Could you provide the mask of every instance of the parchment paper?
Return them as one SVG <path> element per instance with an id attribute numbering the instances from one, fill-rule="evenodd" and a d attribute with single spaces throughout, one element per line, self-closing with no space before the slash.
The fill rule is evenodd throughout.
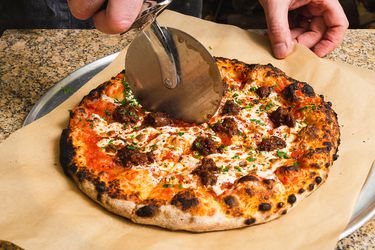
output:
<path id="1" fill-rule="evenodd" d="M 122 70 L 124 62 L 124 52 L 109 66 L 97 75 L 69 99 L 48 115 L 14 133 L 0 145 L 0 239 L 11 241 L 27 249 L 195 249 L 333 249 L 339 236 L 349 221 L 355 202 L 374 159 L 375 147 L 375 118 L 374 114 L 375 100 L 375 73 L 343 64 L 334 63 L 317 57 L 305 47 L 297 46 L 293 54 L 285 60 L 277 60 L 272 57 L 267 39 L 231 26 L 215 24 L 168 11 L 159 18 L 160 24 L 180 29 L 194 36 L 207 47 L 211 47 L 214 55 L 237 59 L 250 63 L 271 63 L 285 71 L 289 76 L 310 83 L 318 93 L 324 94 L 327 100 L 332 101 L 341 125 L 342 143 L 339 149 L 339 158 L 334 164 L 327 182 L 291 212 L 279 219 L 269 223 L 244 229 L 207 233 L 174 232 L 154 227 L 133 224 L 127 220 L 108 212 L 81 193 L 71 180 L 64 175 L 58 162 L 58 143 L 61 131 L 66 126 L 68 119 L 68 110 L 75 106 L 90 90 Z"/>

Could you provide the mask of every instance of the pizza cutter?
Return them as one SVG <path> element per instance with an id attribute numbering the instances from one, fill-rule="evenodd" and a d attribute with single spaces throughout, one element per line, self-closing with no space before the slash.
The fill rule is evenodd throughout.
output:
<path id="1" fill-rule="evenodd" d="M 142 106 L 151 111 L 157 111 L 164 112 L 174 118 L 197 124 L 205 122 L 217 111 L 223 95 L 224 87 L 219 71 L 214 59 L 203 45 L 190 35 L 180 30 L 168 27 L 160 27 L 155 20 L 158 15 L 173 0 L 155 1 L 144 1 L 141 13 L 133 25 L 127 33 L 133 33 L 134 38 L 128 49 L 125 60 L 126 76 L 130 87 L 135 97 Z"/>

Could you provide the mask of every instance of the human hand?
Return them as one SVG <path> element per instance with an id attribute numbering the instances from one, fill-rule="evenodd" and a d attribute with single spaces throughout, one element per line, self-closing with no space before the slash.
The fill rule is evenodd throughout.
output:
<path id="1" fill-rule="evenodd" d="M 291 52 L 294 42 L 302 44 L 309 48 L 321 58 L 336 48 L 342 41 L 349 24 L 344 12 L 338 0 L 258 0 L 264 9 L 267 21 L 268 33 L 271 43 L 274 56 L 279 59 L 284 58 Z M 288 21 L 288 11 L 293 11 L 294 17 Z"/>
<path id="2" fill-rule="evenodd" d="M 94 23 L 96 28 L 101 31 L 105 33 L 112 34 L 121 33 L 129 29 L 137 17 L 140 11 L 142 6 L 143 0 L 109 0 L 106 9 L 100 9 L 105 2 L 105 0 L 68 0 L 68 4 L 73 16 L 81 20 L 85 20 L 93 16 Z"/>

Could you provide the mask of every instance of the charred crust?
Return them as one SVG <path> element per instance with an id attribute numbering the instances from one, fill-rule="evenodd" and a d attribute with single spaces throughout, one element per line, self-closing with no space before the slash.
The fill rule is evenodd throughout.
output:
<path id="1" fill-rule="evenodd" d="M 276 149 L 281 149 L 286 147 L 286 142 L 282 139 L 276 136 L 272 136 L 268 138 L 263 138 L 263 139 L 258 145 L 258 150 L 263 151 L 272 151 Z"/>
<path id="2" fill-rule="evenodd" d="M 252 175 L 245 175 L 247 176 L 242 176 L 242 177 L 238 179 L 237 183 L 241 183 L 251 181 L 258 181 L 260 180 L 256 177 Z"/>
<path id="3" fill-rule="evenodd" d="M 171 204 L 184 211 L 185 211 L 191 208 L 198 206 L 199 202 L 198 198 L 197 198 L 192 190 L 185 190 L 183 191 L 178 193 L 172 198 L 171 203 Z"/>
<path id="4" fill-rule="evenodd" d="M 339 158 L 337 157 L 339 157 L 338 154 L 333 154 L 333 158 L 332 156 L 334 162 L 335 161 Z"/>
<path id="5" fill-rule="evenodd" d="M 266 186 L 267 189 L 271 190 L 273 188 L 275 181 L 271 179 L 265 179 L 261 182 Z"/>
<path id="6" fill-rule="evenodd" d="M 297 95 L 296 94 L 296 90 L 298 90 L 298 84 L 299 83 L 295 82 L 284 88 L 284 90 L 282 92 L 283 97 L 288 101 L 291 102 L 297 102 L 299 99 Z"/>
<path id="7" fill-rule="evenodd" d="M 287 202 L 290 204 L 294 204 L 295 203 L 297 199 L 295 195 L 293 194 L 292 194 L 288 196 Z"/>
<path id="8" fill-rule="evenodd" d="M 306 96 L 310 97 L 314 97 L 315 95 L 314 89 L 308 84 L 307 83 L 303 83 L 304 86 L 303 86 L 301 90 L 303 94 L 304 93 Z"/>
<path id="9" fill-rule="evenodd" d="M 271 204 L 269 203 L 261 203 L 260 205 L 259 203 L 258 209 L 261 211 L 267 211 L 271 210 Z"/>
<path id="10" fill-rule="evenodd" d="M 100 98 L 103 92 L 111 83 L 112 82 L 108 81 L 100 85 L 96 88 L 90 91 L 88 95 L 81 101 L 80 105 L 82 105 L 85 100 L 95 100 Z"/>
<path id="11" fill-rule="evenodd" d="M 245 188 L 245 193 L 250 197 L 252 197 L 254 194 L 251 188 Z"/>
<path id="12" fill-rule="evenodd" d="M 301 169 L 300 168 L 299 166 L 283 166 L 277 169 L 277 171 L 281 174 L 288 174 L 292 172 L 297 172 Z"/>
<path id="13" fill-rule="evenodd" d="M 89 172 L 86 168 L 83 168 L 78 171 L 77 171 L 76 175 L 78 179 L 78 181 L 82 183 L 85 180 L 91 181 L 92 177 L 91 179 L 91 174 Z"/>
<path id="14" fill-rule="evenodd" d="M 248 219 L 247 219 L 243 222 L 247 225 L 250 225 L 255 223 L 256 221 L 256 219 L 254 218 L 250 218 Z"/>
<path id="15" fill-rule="evenodd" d="M 322 181 L 322 178 L 319 176 L 318 175 L 315 179 L 315 183 L 319 185 Z"/>
<path id="16" fill-rule="evenodd" d="M 100 181 L 96 180 L 98 181 L 95 181 L 95 186 L 97 193 L 97 200 L 100 201 L 101 201 L 102 196 L 107 190 L 107 188 L 104 182 Z"/>
<path id="17" fill-rule="evenodd" d="M 140 217 L 147 218 L 155 216 L 159 211 L 159 207 L 155 205 L 146 205 L 136 210 L 136 215 Z"/>
<path id="18" fill-rule="evenodd" d="M 60 153 L 59 160 L 64 172 L 67 176 L 71 176 L 69 175 L 77 171 L 77 167 L 76 165 L 72 163 L 75 153 L 74 147 L 71 139 L 69 135 L 71 131 L 69 127 L 63 130 L 63 131 L 60 138 Z"/>
<path id="19" fill-rule="evenodd" d="M 230 195 L 225 197 L 224 196 L 223 200 L 226 205 L 230 208 L 234 207 L 238 205 L 238 203 L 237 199 L 233 196 Z"/>
<path id="20" fill-rule="evenodd" d="M 106 192 L 107 188 L 104 182 L 100 181 L 98 181 L 95 186 L 98 193 L 102 193 Z"/>

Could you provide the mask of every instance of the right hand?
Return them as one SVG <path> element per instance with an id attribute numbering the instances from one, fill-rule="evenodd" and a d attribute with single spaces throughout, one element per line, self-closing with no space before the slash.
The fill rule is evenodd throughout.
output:
<path id="1" fill-rule="evenodd" d="M 268 33 L 271 43 L 273 52 L 276 58 L 285 58 L 291 52 L 294 42 L 302 44 L 309 48 L 321 58 L 336 48 L 342 41 L 349 24 L 344 12 L 338 0 L 259 0 L 264 9 L 267 21 Z M 298 15 L 296 19 L 293 23 L 288 23 L 288 11 L 294 10 Z"/>
<path id="2" fill-rule="evenodd" d="M 133 23 L 136 19 L 141 9 L 144 0 L 109 0 L 106 9 L 101 10 L 101 6 L 105 3 L 105 0 L 68 0 L 68 4 L 72 14 L 76 18 L 81 20 L 85 20 L 92 17 L 96 28 L 104 33 L 113 34 L 121 33 L 129 29 Z"/>

